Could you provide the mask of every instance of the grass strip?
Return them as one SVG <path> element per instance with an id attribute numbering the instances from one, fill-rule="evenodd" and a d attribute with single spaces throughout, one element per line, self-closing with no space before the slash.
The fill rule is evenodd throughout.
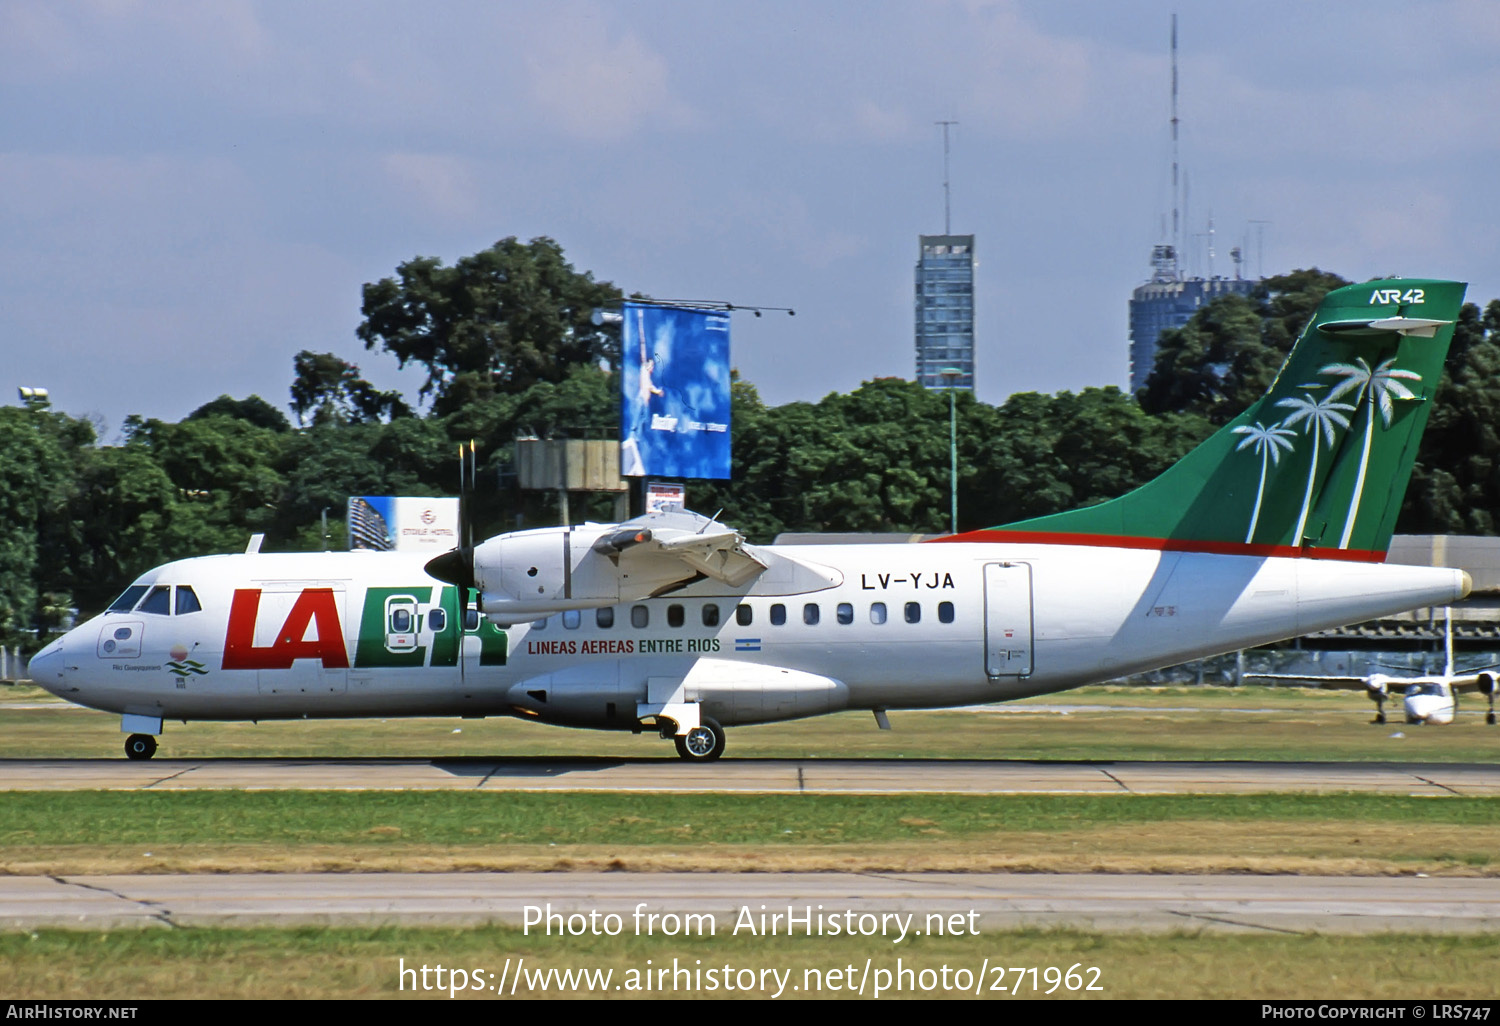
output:
<path id="1" fill-rule="evenodd" d="M 1202 760 L 1493 762 L 1500 758 L 1500 729 L 1484 725 L 1483 702 L 1466 701 L 1451 727 L 1412 727 L 1400 722 L 1399 702 L 1388 725 L 1370 725 L 1373 706 L 1359 694 L 1305 689 L 1100 686 L 977 709 L 891 712 L 894 731 L 878 731 L 868 713 L 849 712 L 791 722 L 730 729 L 728 751 L 732 758 L 858 758 Z M 420 758 L 505 755 L 558 757 L 578 754 L 630 758 L 674 758 L 672 747 L 650 734 L 571 730 L 502 717 L 479 720 L 420 718 L 168 724 L 159 758 L 402 756 Z M 14 707 L 38 704 L 33 701 L 0 705 L 0 758 L 121 758 L 120 717 L 54 702 L 45 708 Z"/>
<path id="2" fill-rule="evenodd" d="M 982 931 L 978 937 L 918 937 L 896 946 L 885 938 L 757 937 L 527 937 L 518 929 L 493 926 L 463 929 L 401 928 L 204 929 L 79 932 L 56 930 L 0 934 L 0 992 L 19 999 L 329 998 L 449 1000 L 448 990 L 422 990 L 420 973 L 402 980 L 399 968 L 462 967 L 467 978 L 494 987 L 507 960 L 523 959 L 532 971 L 587 969 L 612 973 L 603 993 L 611 997 L 744 997 L 745 991 L 692 986 L 688 977 L 678 989 L 630 989 L 631 972 L 639 988 L 643 970 L 666 968 L 757 970 L 774 970 L 795 987 L 827 978 L 827 971 L 871 960 L 875 969 L 910 969 L 913 988 L 898 996 L 971 998 L 975 994 L 922 988 L 923 980 L 935 984 L 946 964 L 951 981 L 961 968 L 973 979 L 990 960 L 981 997 L 1044 997 L 1047 968 L 1097 967 L 1100 991 L 1089 994 L 1059 988 L 1052 998 L 1087 996 L 1108 998 L 1447 999 L 1493 995 L 1493 967 L 1500 962 L 1500 934 L 1442 936 L 1390 934 L 1345 936 L 1196 933 L 1149 935 L 1060 930 Z M 995 967 L 1037 967 L 1038 990 L 1026 975 L 1018 993 L 989 991 Z M 588 992 L 522 985 L 515 996 L 583 997 Z M 782 997 L 850 997 L 846 990 L 797 991 Z M 494 998 L 493 991 L 464 991 L 457 998 Z M 755 985 L 748 996 L 769 996 L 774 988 Z M 1017 976 L 1009 970 L 998 980 L 1013 985 Z"/>
<path id="3" fill-rule="evenodd" d="M 696 845 L 708 840 L 723 844 L 788 845 L 809 843 L 864 843 L 922 839 L 938 832 L 950 838 L 1007 832 L 1031 832 L 1126 824 L 1202 823 L 1250 820 L 1379 822 L 1418 825 L 1489 826 L 1500 822 L 1500 797 L 1417 798 L 1361 794 L 1187 795 L 948 795 L 866 796 L 554 794 L 514 792 L 87 791 L 83 792 L 11 792 L 0 796 L 0 847 L 109 843 L 141 844 L 169 840 L 175 843 L 378 844 L 398 841 L 434 844 Z"/>

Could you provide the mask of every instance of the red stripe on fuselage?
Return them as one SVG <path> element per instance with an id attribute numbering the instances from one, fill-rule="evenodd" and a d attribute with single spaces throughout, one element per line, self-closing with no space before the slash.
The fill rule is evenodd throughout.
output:
<path id="1" fill-rule="evenodd" d="M 1379 563 L 1385 562 L 1386 553 L 1372 550 L 1350 550 L 1183 539 L 1165 539 L 1145 537 L 1054 532 L 1033 532 L 986 529 L 929 539 L 932 543 L 1029 543 L 1033 544 L 1123 548 L 1245 556 L 1319 559 Z"/>

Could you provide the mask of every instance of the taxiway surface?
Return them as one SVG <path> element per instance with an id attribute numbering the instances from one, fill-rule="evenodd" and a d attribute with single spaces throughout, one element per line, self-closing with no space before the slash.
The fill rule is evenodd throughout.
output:
<path id="1" fill-rule="evenodd" d="M 1190 794 L 1367 792 L 1397 795 L 1500 795 L 1500 764 L 1204 762 L 1034 762 L 1010 760 L 821 760 L 725 759 L 706 767 L 673 759 L 556 758 L 419 758 L 250 758 L 164 759 L 136 762 L 120 759 L 0 759 L 0 790 L 332 789 L 336 790 L 449 789 L 711 793 L 763 793 Z"/>
<path id="2" fill-rule="evenodd" d="M 1444 933 L 1494 930 L 1500 919 L 1500 881 L 1450 878 L 1399 878 L 899 873 L 715 873 L 465 873 L 457 874 L 242 874 L 44 877 L 0 877 L 0 931 L 51 926 L 82 928 L 335 924 L 470 925 L 488 922 L 522 926 L 528 906 L 563 916 L 617 913 L 628 927 L 635 912 L 711 915 L 716 935 L 729 935 L 746 910 L 758 922 L 761 911 L 810 915 L 913 913 L 908 928 L 925 931 L 957 914 L 987 930 L 1023 927 L 1073 927 L 1098 930 L 1366 933 L 1384 931 Z"/>

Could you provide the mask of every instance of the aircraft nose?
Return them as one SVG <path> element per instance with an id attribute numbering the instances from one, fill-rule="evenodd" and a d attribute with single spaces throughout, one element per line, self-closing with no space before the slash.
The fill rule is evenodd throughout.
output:
<path id="1" fill-rule="evenodd" d="M 28 675 L 32 682 L 51 691 L 53 686 L 62 684 L 65 678 L 64 669 L 63 642 L 59 639 L 38 652 L 28 663 Z"/>

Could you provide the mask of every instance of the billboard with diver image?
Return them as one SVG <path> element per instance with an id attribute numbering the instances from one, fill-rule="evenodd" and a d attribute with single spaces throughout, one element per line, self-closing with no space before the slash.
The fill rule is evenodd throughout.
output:
<path id="1" fill-rule="evenodd" d="M 623 306 L 622 355 L 622 405 L 620 470 L 621 476 L 726 479 L 731 475 L 729 332 L 728 312 L 627 302 Z"/>

